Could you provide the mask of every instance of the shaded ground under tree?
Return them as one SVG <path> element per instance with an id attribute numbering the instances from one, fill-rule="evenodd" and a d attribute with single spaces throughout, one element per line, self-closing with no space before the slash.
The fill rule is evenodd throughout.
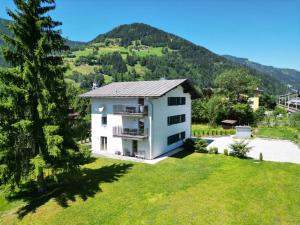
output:
<path id="1" fill-rule="evenodd" d="M 61 206 L 65 208 L 69 206 L 67 201 L 76 201 L 76 197 L 80 197 L 81 199 L 85 201 L 90 197 L 94 197 L 97 192 L 102 192 L 101 185 L 103 183 L 111 183 L 117 181 L 133 167 L 133 164 L 111 164 L 113 165 L 104 166 L 100 168 L 95 169 L 85 168 L 81 169 L 79 172 L 71 174 L 63 173 L 58 176 L 58 182 L 48 182 L 46 194 L 38 195 L 37 192 L 32 192 L 30 188 L 24 189 L 24 191 L 20 192 L 13 196 L 8 199 L 12 201 L 17 200 L 24 200 L 27 204 L 19 209 L 17 212 L 19 219 L 21 219 L 29 213 L 37 211 L 35 210 L 49 201 L 49 200 L 53 199 Z M 33 185 L 31 184 L 27 184 L 24 186 L 30 187 Z"/>

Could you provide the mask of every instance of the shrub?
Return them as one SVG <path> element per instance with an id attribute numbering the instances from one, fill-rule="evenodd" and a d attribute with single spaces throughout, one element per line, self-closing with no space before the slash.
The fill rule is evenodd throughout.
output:
<path id="1" fill-rule="evenodd" d="M 260 159 L 258 160 L 263 161 L 263 155 L 260 151 L 259 158 Z"/>
<path id="2" fill-rule="evenodd" d="M 235 157 L 244 158 L 246 157 L 248 152 L 253 148 L 249 146 L 249 143 L 243 140 L 241 141 L 235 141 L 234 143 L 230 144 L 230 148 L 232 151 L 231 150 L 230 155 L 234 156 Z"/>
<path id="3" fill-rule="evenodd" d="M 295 112 L 297 113 L 293 113 L 290 117 L 290 123 L 292 127 L 299 128 L 300 130 L 300 112 Z"/>
<path id="4" fill-rule="evenodd" d="M 195 149 L 195 141 L 193 139 L 189 138 L 185 140 L 183 144 L 183 147 L 185 151 L 194 151 Z"/>
<path id="5" fill-rule="evenodd" d="M 217 154 L 218 154 L 218 148 L 216 147 L 215 146 L 213 150 L 215 151 L 212 153 Z"/>
<path id="6" fill-rule="evenodd" d="M 207 141 L 203 139 L 200 139 L 196 141 L 194 147 L 195 145 L 195 151 L 201 153 L 206 153 L 208 152 L 206 148 L 208 145 Z"/>
<path id="7" fill-rule="evenodd" d="M 211 147 L 208 149 L 208 153 L 211 154 L 218 154 L 218 148 L 216 147 Z"/>
<path id="8" fill-rule="evenodd" d="M 89 162 L 89 161 L 91 158 L 91 151 L 90 146 L 86 145 L 80 145 L 79 148 L 79 155 L 77 155 L 81 157 L 79 157 L 80 161 L 80 164 L 84 164 L 88 162 Z"/>
<path id="9" fill-rule="evenodd" d="M 214 150 L 214 147 L 210 147 L 208 150 L 209 155 L 210 154 L 213 154 Z"/>
<path id="10" fill-rule="evenodd" d="M 228 149 L 224 149 L 224 155 L 228 156 Z"/>

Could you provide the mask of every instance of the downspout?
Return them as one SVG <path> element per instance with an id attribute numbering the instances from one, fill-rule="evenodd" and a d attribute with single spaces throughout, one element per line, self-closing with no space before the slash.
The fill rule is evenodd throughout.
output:
<path id="1" fill-rule="evenodd" d="M 151 120 L 149 120 L 150 130 L 149 128 L 150 132 L 150 144 L 149 142 L 150 146 L 150 159 L 152 159 L 152 145 L 153 137 L 152 133 L 153 134 L 152 132 L 153 128 L 152 130 L 153 125 L 152 124 L 154 112 L 153 108 L 153 104 L 150 100 L 150 98 L 146 99 L 148 100 L 148 102 L 151 106 Z M 149 118 L 149 115 L 148 116 Z"/>

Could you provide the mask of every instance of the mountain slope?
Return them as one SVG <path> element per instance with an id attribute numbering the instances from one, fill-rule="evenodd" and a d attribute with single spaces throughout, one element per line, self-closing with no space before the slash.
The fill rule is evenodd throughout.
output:
<path id="1" fill-rule="evenodd" d="M 226 69 L 239 68 L 241 67 L 246 69 L 255 77 L 261 81 L 260 89 L 261 88 L 270 93 L 281 93 L 285 91 L 285 87 L 282 82 L 277 80 L 269 75 L 258 71 L 227 59 L 214 53 L 203 47 L 194 44 L 180 37 L 163 31 L 145 24 L 137 23 L 120 26 L 107 33 L 100 35 L 89 43 L 73 42 L 66 39 L 66 43 L 72 48 L 65 56 L 65 61 L 71 69 L 65 76 L 76 81 L 75 82 L 82 83 L 89 74 L 89 83 L 98 74 L 104 74 L 106 81 L 114 80 L 118 81 L 127 80 L 151 80 L 165 77 L 169 79 L 182 78 L 188 78 L 192 80 L 194 84 L 200 88 L 213 86 L 213 80 Z M 4 21 L 5 25 L 10 21 Z"/>
<path id="2" fill-rule="evenodd" d="M 254 62 L 251 61 L 246 58 L 240 58 L 229 55 L 222 56 L 232 61 L 249 67 L 261 72 L 269 75 L 277 80 L 278 80 L 290 86 L 295 89 L 300 89 L 300 71 L 299 71 L 292 69 L 277 68 L 272 66 L 267 66 Z"/>
<path id="3" fill-rule="evenodd" d="M 100 35 L 90 42 L 90 46 L 102 43 L 106 43 L 106 46 L 110 44 L 119 46 L 128 49 L 138 49 L 142 47 L 149 48 L 162 48 L 166 50 L 163 55 L 159 57 L 152 57 L 152 61 L 159 61 L 162 63 L 155 62 L 152 69 L 150 78 L 155 79 L 159 78 L 159 76 L 165 76 L 170 78 L 187 77 L 191 79 L 199 86 L 213 86 L 213 81 L 217 75 L 226 69 L 232 68 L 243 67 L 244 66 L 226 59 L 214 53 L 203 47 L 194 44 L 184 39 L 177 36 L 147 25 L 139 23 L 133 23 L 135 24 L 122 25 L 105 34 Z M 250 68 L 248 68 L 252 75 L 261 80 L 263 88 L 270 92 L 277 91 L 281 92 L 285 89 L 281 82 L 267 75 Z M 171 66 L 175 67 L 177 71 L 172 71 Z M 173 65 L 175 61 L 177 64 Z"/>

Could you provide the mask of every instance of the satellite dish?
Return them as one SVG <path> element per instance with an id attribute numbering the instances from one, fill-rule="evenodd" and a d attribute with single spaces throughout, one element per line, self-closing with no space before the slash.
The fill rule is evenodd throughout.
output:
<path id="1" fill-rule="evenodd" d="M 104 106 L 100 107 L 98 109 L 99 112 L 103 112 L 105 108 L 104 107 Z"/>

